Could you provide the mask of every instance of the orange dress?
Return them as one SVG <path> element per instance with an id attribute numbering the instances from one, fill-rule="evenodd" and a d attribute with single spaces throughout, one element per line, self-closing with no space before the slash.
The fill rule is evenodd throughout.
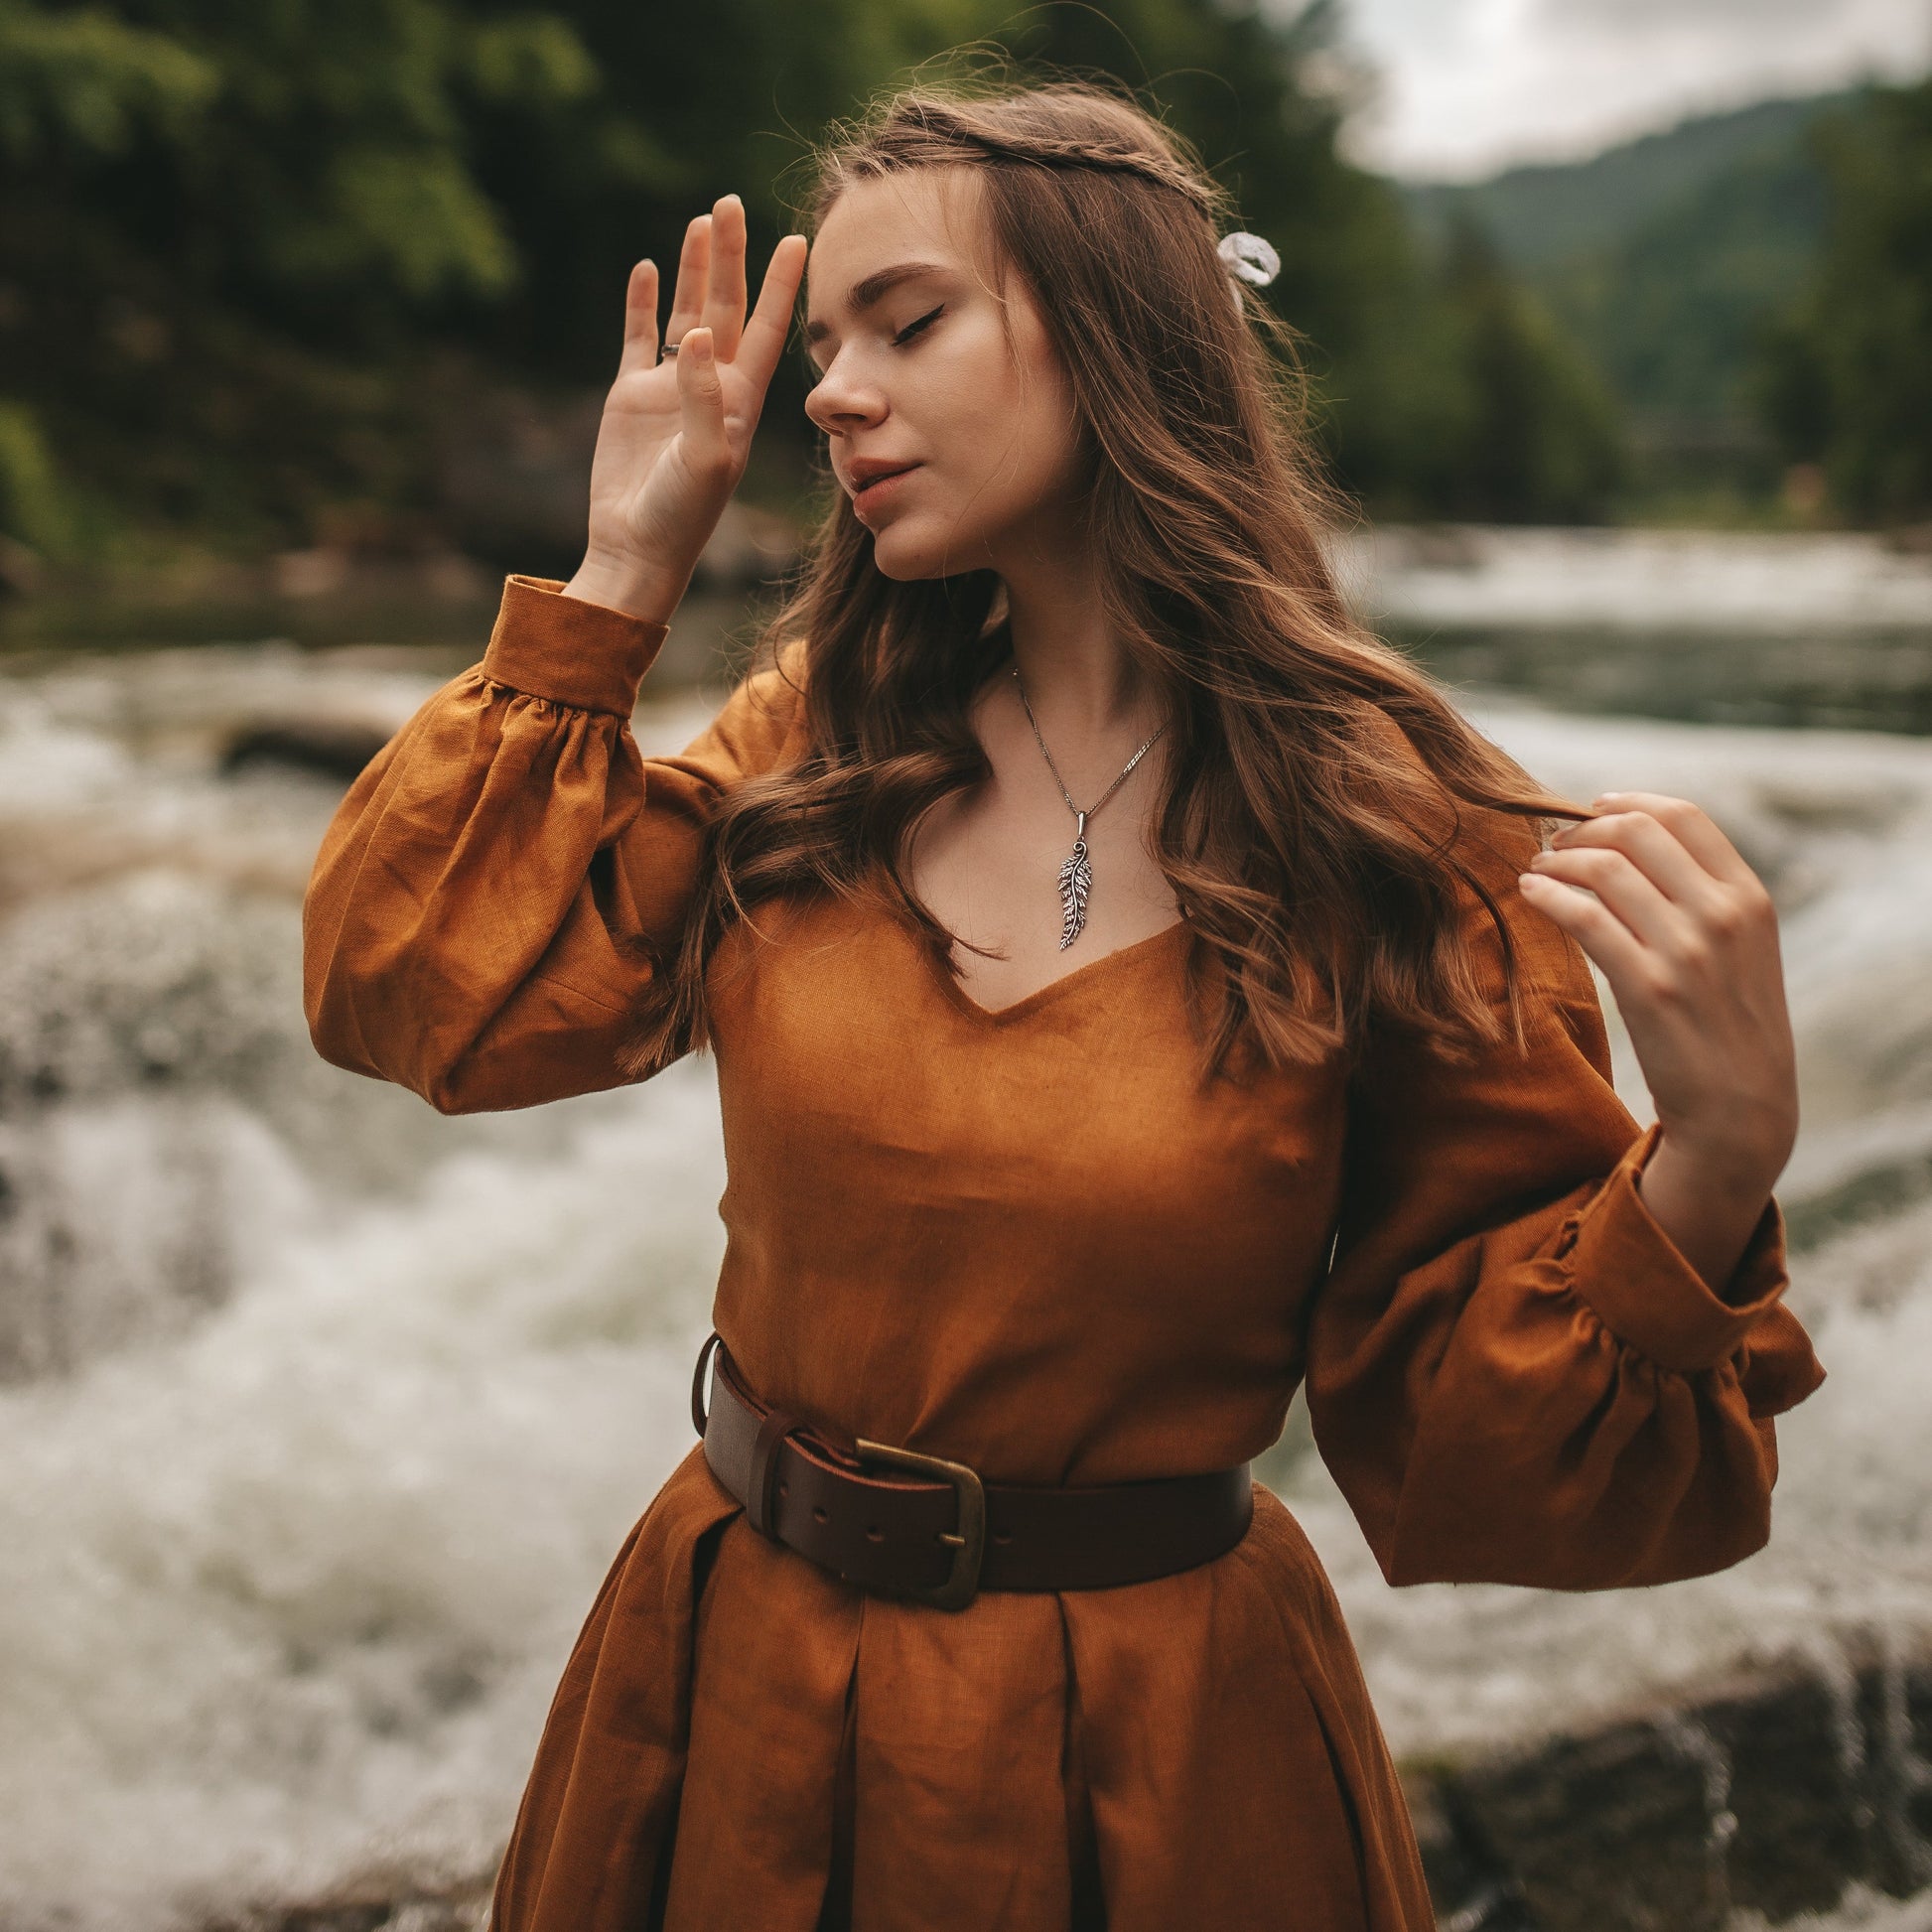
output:
<path id="1" fill-rule="evenodd" d="M 970 1463 L 995 1481 L 1087 1484 L 1215 1469 L 1262 1453 L 1306 1384 L 1316 1440 L 1391 1582 L 1479 1579 L 1576 1589 L 1656 1583 L 1733 1564 L 1766 1539 L 1776 1415 L 1810 1393 L 1823 1373 L 1789 1311 L 1775 1207 L 1722 1297 L 1709 1291 L 1647 1214 L 1634 1182 L 1652 1144 L 1613 1096 L 1593 986 L 1575 947 L 1526 913 L 1517 932 L 1530 1038 L 1454 1066 L 1391 1038 L 1357 1064 L 1203 1084 L 1185 993 L 1183 925 L 1098 958 L 1000 1012 L 976 1005 L 891 909 L 789 899 L 730 934 L 711 970 L 728 1175 L 716 1323 L 754 1388 L 796 1414 Z M 1238 1547 L 1183 1575 L 1112 1590 L 983 1594 L 959 1613 L 865 1594 L 751 1529 L 694 1447 L 619 1551 L 558 1687 L 495 1891 L 495 1932 L 1053 1932 L 1103 1923 L 1115 1932 L 1426 1932 L 1435 1926 L 1399 1786 L 1330 1587 L 1296 1521 L 1266 1490 Z M 641 759 L 626 723 L 661 630 L 513 578 L 483 662 L 436 693 L 354 785 L 325 840 L 307 902 L 308 1011 L 321 1052 L 454 1111 L 517 1107 L 612 1085 L 652 942 L 679 931 L 709 800 L 800 749 L 798 695 L 778 672 L 751 679 L 681 757 Z M 1491 858 L 1507 905 L 1525 838 Z"/>

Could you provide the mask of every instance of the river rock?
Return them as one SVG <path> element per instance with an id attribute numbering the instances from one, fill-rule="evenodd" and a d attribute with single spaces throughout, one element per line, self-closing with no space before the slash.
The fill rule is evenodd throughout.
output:
<path id="1" fill-rule="evenodd" d="M 227 777 L 251 766 L 278 765 L 347 781 L 357 776 L 392 734 L 378 725 L 344 719 L 285 717 L 253 719 L 237 726 L 228 735 L 219 755 L 218 768 Z"/>
<path id="2" fill-rule="evenodd" d="M 268 1907 L 207 1923 L 203 1932 L 483 1932 L 487 1922 L 494 1874 L 448 1886 L 394 1889 L 363 1884 L 346 1887 L 341 1895 L 302 1904 Z"/>
<path id="3" fill-rule="evenodd" d="M 1820 1668 L 1795 1660 L 1743 1675 L 1669 1706 L 1635 1712 L 1600 1727 L 1457 1765 L 1414 1771 L 1410 1779 L 1419 1835 L 1443 1926 L 1458 1932 L 1719 1932 L 1741 1912 L 1773 1927 L 1834 1906 L 1855 1883 L 1899 1898 L 1932 1885 L 1932 1655 L 1905 1656 L 1876 1647 Z"/>

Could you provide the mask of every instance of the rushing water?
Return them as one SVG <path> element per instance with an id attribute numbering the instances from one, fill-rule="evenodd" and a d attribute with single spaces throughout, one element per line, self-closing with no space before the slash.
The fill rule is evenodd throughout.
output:
<path id="1" fill-rule="evenodd" d="M 722 1162 L 709 1068 L 688 1062 L 644 1087 L 516 1115 L 458 1121 L 316 1060 L 300 1020 L 296 951 L 301 882 L 338 788 L 280 770 L 216 771 L 224 737 L 263 714 L 397 722 L 442 676 L 447 660 L 259 646 L 73 659 L 0 677 L 0 1928 L 157 1932 L 404 1872 L 417 1884 L 485 1871 L 504 1833 L 560 1664 L 613 1550 L 690 1437 L 685 1392 L 719 1252 Z M 1581 797 L 1612 783 L 1685 792 L 1717 813 L 1777 890 L 1803 1057 L 1806 1135 L 1783 1191 L 1805 1244 L 1794 1290 L 1832 1378 L 1782 1429 L 1784 1469 L 1771 1548 L 1729 1574 L 1664 1590 L 1577 1596 L 1483 1587 L 1387 1590 L 1297 1426 L 1269 1466 L 1330 1565 L 1398 1752 L 1433 1752 L 1522 1736 L 1755 1655 L 1806 1653 L 1828 1669 L 1847 1641 L 1923 1642 L 1932 1625 L 1932 739 L 1563 713 L 1491 693 L 1470 699 L 1478 720 L 1546 780 Z M 1847 1903 L 1843 1925 L 1925 1932 L 1932 1904 Z M 687 698 L 639 714 L 646 745 L 682 743 L 703 713 Z"/>

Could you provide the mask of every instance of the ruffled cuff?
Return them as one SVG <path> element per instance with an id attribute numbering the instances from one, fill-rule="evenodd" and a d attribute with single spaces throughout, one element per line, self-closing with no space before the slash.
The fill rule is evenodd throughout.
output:
<path id="1" fill-rule="evenodd" d="M 483 676 L 511 689 L 567 707 L 612 713 L 628 720 L 635 706 L 640 682 L 667 635 L 667 627 L 562 593 L 563 582 L 511 574 L 506 580 L 498 614 L 482 666 Z"/>
<path id="2" fill-rule="evenodd" d="M 1714 1293 L 1668 1237 L 1642 1200 L 1637 1179 L 1658 1146 L 1662 1131 L 1654 1125 L 1626 1154 L 1595 1194 L 1564 1226 L 1555 1252 L 1577 1295 L 1590 1307 L 1609 1331 L 1662 1368 L 1685 1374 L 1711 1369 L 1730 1357 L 1758 1319 L 1788 1286 L 1783 1219 L 1775 1200 L 1768 1203 L 1722 1297 Z"/>

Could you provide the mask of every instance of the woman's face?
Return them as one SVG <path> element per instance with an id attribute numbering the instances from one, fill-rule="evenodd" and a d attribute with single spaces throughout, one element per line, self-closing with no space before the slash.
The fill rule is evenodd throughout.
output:
<path id="1" fill-rule="evenodd" d="M 930 167 L 853 184 L 842 192 L 821 224 L 809 261 L 808 346 L 820 378 L 806 399 L 807 414 L 828 435 L 832 468 L 873 537 L 876 563 L 885 575 L 900 581 L 938 577 L 977 567 L 1005 571 L 1022 548 L 1035 556 L 1065 529 L 1079 494 L 1080 461 L 1070 389 L 1032 296 L 1015 273 L 1001 278 L 982 221 L 979 181 L 970 169 Z"/>

